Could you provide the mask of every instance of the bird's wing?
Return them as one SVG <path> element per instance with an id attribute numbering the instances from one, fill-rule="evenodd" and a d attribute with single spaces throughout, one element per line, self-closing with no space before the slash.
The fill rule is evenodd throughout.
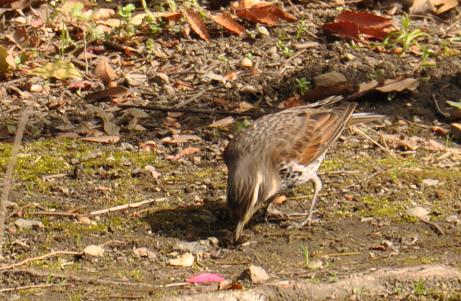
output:
<path id="1" fill-rule="evenodd" d="M 272 156 L 276 163 L 284 161 L 288 161 L 295 160 L 301 164 L 306 165 L 310 163 L 320 156 L 339 136 L 350 118 L 355 108 L 356 104 L 352 103 L 345 103 L 340 106 L 329 109 L 301 109 L 297 111 L 292 110 L 278 113 L 280 117 L 276 119 L 279 124 L 274 132 L 272 139 Z"/>

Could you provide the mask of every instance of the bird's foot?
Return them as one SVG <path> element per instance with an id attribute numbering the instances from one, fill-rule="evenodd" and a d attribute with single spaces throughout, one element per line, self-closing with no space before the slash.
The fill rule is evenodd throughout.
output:
<path id="1" fill-rule="evenodd" d="M 307 218 L 306 218 L 301 222 L 289 222 L 288 225 L 288 229 L 298 229 L 302 228 L 307 225 L 308 226 L 310 226 L 314 224 L 319 224 L 321 220 L 319 219 L 314 219 L 309 214 Z M 303 214 L 295 213 L 294 214 L 290 214 L 289 213 L 288 218 L 291 218 L 297 216 L 304 216 L 307 214 L 301 213 Z"/>

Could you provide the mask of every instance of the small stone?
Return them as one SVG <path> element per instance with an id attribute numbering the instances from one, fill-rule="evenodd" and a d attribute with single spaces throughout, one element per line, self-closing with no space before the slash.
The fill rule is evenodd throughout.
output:
<path id="1" fill-rule="evenodd" d="M 246 57 L 244 57 L 241 61 L 241 65 L 246 68 L 251 68 L 253 66 L 253 62 L 251 61 L 252 60 Z"/>
<path id="2" fill-rule="evenodd" d="M 454 214 L 449 216 L 446 219 L 447 222 L 456 224 L 460 224 L 461 222 L 461 220 L 460 220 L 458 215 Z"/>
<path id="3" fill-rule="evenodd" d="M 323 267 L 323 262 L 319 259 L 313 259 L 315 260 L 311 260 L 307 266 L 310 269 L 315 270 L 322 269 Z"/>
<path id="4" fill-rule="evenodd" d="M 155 259 L 156 257 L 155 253 L 152 251 L 144 247 L 139 247 L 141 248 L 135 248 L 133 249 L 133 253 L 137 258 L 146 257 L 149 259 Z"/>
<path id="5" fill-rule="evenodd" d="M 265 282 L 265 281 L 269 279 L 269 276 L 265 270 L 261 267 L 253 265 L 252 265 L 244 272 L 246 272 L 250 279 L 252 283 L 256 284 Z"/>
<path id="6" fill-rule="evenodd" d="M 33 228 L 35 229 L 40 228 L 44 228 L 44 224 L 40 221 L 34 220 L 28 220 L 21 218 L 20 218 L 16 220 L 14 224 L 19 228 L 22 229 L 29 229 Z"/>
<path id="7" fill-rule="evenodd" d="M 219 246 L 219 239 L 215 237 L 208 237 L 208 240 L 212 246 L 216 247 Z"/>
<path id="8" fill-rule="evenodd" d="M 266 27 L 262 26 L 257 26 L 257 30 L 260 35 L 265 36 L 270 36 L 270 33 Z"/>
<path id="9" fill-rule="evenodd" d="M 97 223 L 86 216 L 79 216 L 78 221 L 80 224 L 87 225 L 96 225 Z"/>
<path id="10" fill-rule="evenodd" d="M 178 242 L 174 247 L 175 250 L 185 251 L 189 252 L 193 254 L 202 254 L 206 252 L 207 250 L 207 248 L 199 243 L 200 242 Z"/>
<path id="11" fill-rule="evenodd" d="M 415 217 L 419 219 L 429 220 L 428 216 L 430 212 L 428 209 L 419 206 L 415 206 L 417 207 L 410 208 L 406 210 L 406 214 L 409 216 Z"/>
<path id="12" fill-rule="evenodd" d="M 105 251 L 103 247 L 95 245 L 89 245 L 83 250 L 84 254 L 95 257 L 101 257 L 103 256 Z"/>
<path id="13" fill-rule="evenodd" d="M 450 131 L 453 137 L 453 138 L 457 139 L 461 139 L 461 123 L 452 123 L 450 127 Z"/>
<path id="14" fill-rule="evenodd" d="M 431 186 L 435 186 L 439 185 L 439 181 L 435 179 L 423 179 L 422 182 L 422 184 L 429 187 Z"/>
<path id="15" fill-rule="evenodd" d="M 169 260 L 169 264 L 175 266 L 180 266 L 185 267 L 192 266 L 194 262 L 195 258 L 193 257 L 195 256 L 190 253 L 186 253 L 181 256 L 177 258 Z"/>
<path id="16" fill-rule="evenodd" d="M 246 85 L 244 86 L 240 89 L 240 93 L 241 92 L 245 94 L 250 94 L 255 95 L 259 92 L 258 91 L 254 86 L 250 85 Z"/>

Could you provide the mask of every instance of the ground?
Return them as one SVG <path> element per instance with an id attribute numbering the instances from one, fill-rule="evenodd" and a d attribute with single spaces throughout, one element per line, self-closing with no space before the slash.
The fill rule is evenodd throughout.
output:
<path id="1" fill-rule="evenodd" d="M 252 118 L 239 116 L 235 124 L 222 128 L 207 127 L 220 116 L 187 113 L 180 116 L 170 115 L 180 126 L 180 134 L 197 135 L 200 139 L 177 144 L 167 144 L 163 138 L 171 136 L 171 120 L 163 113 L 149 111 L 139 122 L 146 130 L 139 132 L 128 129 L 128 119 L 123 110 L 104 102 L 89 104 L 76 95 L 68 94 L 58 109 L 51 102 L 63 96 L 58 82 L 47 83 L 50 93 L 30 93 L 31 98 L 20 100 L 16 94 L 5 94 L 0 107 L 5 114 L 2 127 L 14 127 L 22 106 L 33 103 L 34 109 L 18 158 L 8 209 L 0 280 L 3 288 L 40 284 L 48 285 L 42 288 L 1 292 L 6 300 L 123 300 L 127 299 L 154 300 L 217 290 L 215 285 L 190 285 L 183 282 L 189 277 L 204 271 L 222 274 L 227 279 L 236 280 L 249 265 L 262 266 L 273 280 L 308 280 L 317 283 L 333 283 L 359 272 L 364 273 L 387 267 L 407 267 L 440 263 L 461 270 L 461 172 L 459 151 L 459 141 L 435 133 L 432 126 L 447 127 L 448 120 L 437 112 L 432 99 L 455 100 L 461 98 L 461 60 L 459 55 L 442 55 L 442 48 L 459 49 L 459 42 L 450 44 L 445 29 L 455 30 L 458 17 L 453 12 L 441 17 L 428 16 L 412 18 L 411 26 L 430 33 L 421 43 L 438 51 L 431 67 L 421 67 L 421 56 L 412 54 L 396 55 L 327 36 L 318 28 L 337 14 L 336 6 L 318 2 L 285 4 L 288 11 L 305 20 L 306 32 L 297 40 L 297 23 L 284 23 L 270 30 L 271 35 L 254 38 L 237 38 L 215 32 L 208 44 L 195 37 L 179 39 L 179 47 L 166 58 L 149 61 L 139 70 L 124 70 L 148 74 L 152 86 L 135 89 L 140 97 L 132 103 L 174 106 L 221 110 L 234 108 L 244 101 L 265 112 L 275 111 L 280 103 L 299 90 L 295 79 L 305 78 L 309 81 L 320 74 L 334 70 L 346 75 L 348 85 L 355 87 L 366 81 L 413 77 L 419 80 L 416 91 L 388 94 L 372 93 L 358 99 L 358 110 L 386 114 L 388 121 L 360 128 L 372 139 L 349 128 L 330 149 L 319 171 L 324 185 L 315 213 L 320 222 L 302 229 L 287 229 L 284 219 L 254 220 L 244 231 L 247 242 L 240 246 L 230 244 L 233 224 L 225 207 L 226 169 L 220 155 L 232 134 L 244 127 Z M 457 300 L 461 299 L 461 283 L 446 286 L 402 279 L 400 285 L 390 285 L 384 296 L 351 289 L 351 295 L 362 299 Z M 115 144 L 91 143 L 62 135 L 69 123 L 76 129 L 103 128 L 97 111 L 110 112 L 112 120 L 121 127 L 121 141 Z M 313 191 L 311 185 L 302 185 L 286 193 L 287 201 L 275 208 L 286 213 L 306 211 Z M 427 142 L 433 139 L 448 148 L 437 150 L 422 143 L 414 150 L 383 144 L 382 134 L 394 134 Z M 60 254 L 9 268 L 9 264 L 55 251 L 73 251 L 78 253 L 90 245 L 103 246 L 104 256 Z M 160 71 L 168 75 L 170 82 L 192 82 L 192 91 L 168 95 L 166 85 L 154 75 Z M 281 37 L 288 46 L 317 39 L 318 46 L 295 51 L 288 57 L 273 47 Z M 4 171 L 11 154 L 12 136 L 2 131 L 0 150 L 0 169 Z M 237 80 L 228 85 L 207 79 L 204 75 L 210 70 L 222 75 L 239 68 Z M 153 202 L 141 207 L 91 215 L 93 211 L 148 200 Z M 191 267 L 172 266 L 168 261 L 188 252 L 194 254 L 195 262 Z M 261 72 L 254 73 L 238 66 L 243 57 L 252 57 Z M 187 147 L 198 147 L 200 151 L 177 160 L 169 158 Z M 30 228 L 14 225 L 19 218 L 40 221 L 42 225 Z M 420 219 L 408 212 L 411 208 L 427 209 L 430 213 Z M 155 151 L 143 151 L 139 145 L 150 140 L 155 142 Z M 259 286 L 243 278 L 239 284 L 245 289 Z M 156 178 L 144 168 L 149 165 L 159 173 Z M 398 24 L 402 16 L 393 16 Z M 255 93 L 246 93 L 245 86 Z"/>

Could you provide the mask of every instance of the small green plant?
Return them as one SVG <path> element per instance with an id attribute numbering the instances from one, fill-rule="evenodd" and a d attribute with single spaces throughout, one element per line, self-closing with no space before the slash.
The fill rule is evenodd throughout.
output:
<path id="1" fill-rule="evenodd" d="M 292 49 L 286 45 L 284 41 L 281 39 L 279 39 L 277 43 L 277 47 L 281 52 L 283 56 L 287 57 L 291 57 L 293 54 L 293 49 Z"/>
<path id="2" fill-rule="evenodd" d="M 235 124 L 235 132 L 238 133 L 250 125 L 252 123 L 247 119 L 240 120 L 238 120 Z"/>
<path id="3" fill-rule="evenodd" d="M 303 36 L 306 31 L 305 26 L 306 28 L 306 26 L 304 18 L 301 18 L 298 22 L 296 28 L 296 39 L 298 40 Z"/>
<path id="4" fill-rule="evenodd" d="M 310 264 L 309 250 L 307 245 L 302 244 L 301 247 L 302 254 L 303 260 L 303 264 L 304 268 L 309 268 Z"/>
<path id="5" fill-rule="evenodd" d="M 133 14 L 132 14 L 136 7 L 132 4 L 131 3 L 124 6 L 120 6 L 118 10 L 119 15 L 122 19 L 126 33 L 130 36 L 134 35 L 135 30 L 134 26 L 130 22 L 133 16 Z"/>
<path id="6" fill-rule="evenodd" d="M 425 285 L 425 281 L 424 280 L 420 280 L 416 282 L 414 287 L 413 292 L 416 296 L 422 296 L 426 294 L 427 292 Z"/>
<path id="7" fill-rule="evenodd" d="M 311 86 L 311 82 L 309 81 L 304 77 L 300 78 L 295 80 L 297 88 L 298 89 L 300 94 L 302 95 L 306 94 L 304 93 L 309 90 Z"/>
<path id="8" fill-rule="evenodd" d="M 391 45 L 399 45 L 403 48 L 401 54 L 404 55 L 413 45 L 419 47 L 418 41 L 423 37 L 428 36 L 428 34 L 418 29 L 411 30 L 410 25 L 410 18 L 408 15 L 404 15 L 402 18 L 400 29 L 396 32 L 389 35 L 382 43 L 384 47 Z"/>

